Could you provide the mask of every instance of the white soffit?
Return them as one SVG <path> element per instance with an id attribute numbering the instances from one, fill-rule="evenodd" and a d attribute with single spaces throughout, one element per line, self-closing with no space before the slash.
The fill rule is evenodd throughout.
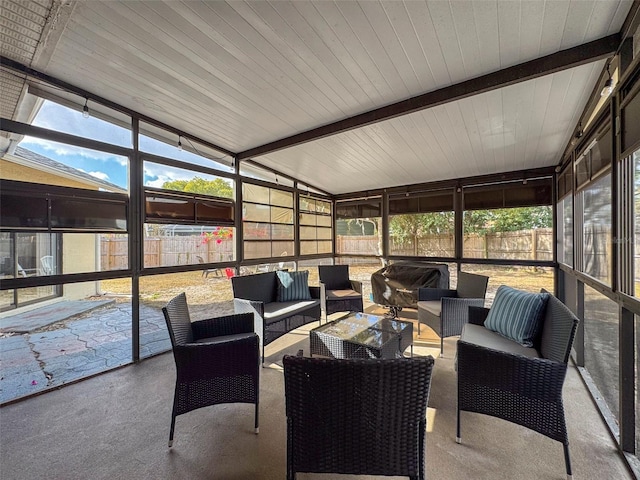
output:
<path id="1" fill-rule="evenodd" d="M 557 164 L 594 84 L 604 65 L 604 60 L 425 110 L 290 148 L 256 158 L 258 162 L 334 193 L 341 193 L 440 180 L 551 166 Z"/>

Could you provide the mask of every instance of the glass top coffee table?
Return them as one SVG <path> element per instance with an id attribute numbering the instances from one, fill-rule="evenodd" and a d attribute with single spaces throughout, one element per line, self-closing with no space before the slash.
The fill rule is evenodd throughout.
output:
<path id="1" fill-rule="evenodd" d="M 376 315 L 353 313 L 343 313 L 343 317 L 320 326 L 310 331 L 310 354 L 342 359 L 357 358 L 401 358 L 405 349 L 409 346 L 413 347 L 413 323 Z"/>

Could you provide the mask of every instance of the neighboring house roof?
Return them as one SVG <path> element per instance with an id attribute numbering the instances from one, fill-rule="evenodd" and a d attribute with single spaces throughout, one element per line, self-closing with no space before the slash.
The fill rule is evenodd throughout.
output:
<path id="1" fill-rule="evenodd" d="M 98 188 L 114 192 L 126 193 L 127 189 L 121 187 L 115 184 L 103 180 L 87 173 L 64 164 L 24 148 L 18 146 L 13 154 L 8 154 L 3 157 L 11 161 L 15 161 L 20 164 L 25 166 L 70 178 L 96 186 Z"/>

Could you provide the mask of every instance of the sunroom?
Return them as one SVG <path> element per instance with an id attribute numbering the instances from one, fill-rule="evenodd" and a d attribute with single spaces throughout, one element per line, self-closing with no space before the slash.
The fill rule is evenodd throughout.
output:
<path id="1" fill-rule="evenodd" d="M 576 475 L 597 479 L 605 471 L 638 479 L 640 435 L 640 236 L 640 2 L 628 0 L 592 1 L 380 1 L 297 2 L 4 0 L 0 9 L 2 28 L 0 158 L 0 402 L 2 467 L 17 479 L 44 475 L 49 467 L 55 478 L 88 478 L 94 447 L 70 453 L 25 419 L 55 418 L 63 404 L 79 418 L 63 425 L 51 422 L 49 433 L 72 439 L 87 409 L 96 417 L 99 399 L 90 398 L 95 388 L 122 407 L 115 415 L 138 409 L 152 417 L 140 427 L 164 433 L 171 403 L 149 412 L 144 400 L 172 381 L 171 346 L 160 308 L 179 292 L 186 292 L 194 319 L 233 312 L 232 277 L 282 269 L 309 271 L 309 283 L 318 285 L 318 265 L 345 264 L 362 284 L 366 311 L 382 312 L 372 293 L 371 274 L 400 261 L 446 264 L 453 286 L 460 271 L 488 275 L 487 307 L 500 284 L 536 293 L 542 288 L 555 293 L 580 319 L 571 359 L 572 383 L 565 393 L 567 409 L 585 409 L 590 415 L 570 431 Z M 133 476 L 141 478 L 282 478 L 284 473 L 281 411 L 270 421 L 282 449 L 267 441 L 269 423 L 261 429 L 262 440 L 234 438 L 246 411 L 212 409 L 208 422 L 227 433 L 204 433 L 192 417 L 187 474 L 171 462 L 161 441 L 154 452 L 141 454 L 139 469 L 121 452 L 123 467 L 101 464 L 94 478 Z M 430 478 L 560 478 L 564 473 L 559 446 L 529 446 L 539 440 L 513 427 L 506 427 L 519 441 L 496 452 L 491 439 L 506 434 L 501 423 L 483 422 L 485 451 L 456 450 L 453 432 L 442 431 L 426 461 Z M 308 329 L 300 329 L 269 345 L 269 364 L 262 375 L 268 401 L 282 407 L 281 356 L 308 340 Z M 446 339 L 442 391 L 433 393 L 432 437 L 448 401 L 455 403 L 455 338 Z M 428 332 L 414 339 L 418 354 L 439 351 Z M 141 392 L 110 396 L 119 383 L 135 386 L 136 368 Z M 116 430 L 101 420 L 98 436 L 107 443 Z M 42 459 L 21 467 L 20 455 L 46 452 Z M 126 432 L 127 450 L 135 451 L 142 437 Z M 249 448 L 245 467 L 235 462 L 236 448 Z M 485 465 L 464 465 L 464 454 Z"/>

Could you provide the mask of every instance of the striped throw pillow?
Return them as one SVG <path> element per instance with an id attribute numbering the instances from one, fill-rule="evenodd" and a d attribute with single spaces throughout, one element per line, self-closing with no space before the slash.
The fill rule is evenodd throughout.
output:
<path id="1" fill-rule="evenodd" d="M 542 317 L 549 295 L 548 293 L 528 293 L 503 285 L 498 288 L 484 325 L 488 329 L 494 331 L 527 347 L 531 347 L 540 329 Z"/>
<path id="2" fill-rule="evenodd" d="M 306 271 L 287 272 L 289 271 L 277 271 L 278 285 L 277 291 L 278 293 L 277 298 L 279 302 L 286 302 L 300 300 L 310 300 L 311 297 L 308 285 L 308 278 L 309 272 L 305 270 Z"/>

